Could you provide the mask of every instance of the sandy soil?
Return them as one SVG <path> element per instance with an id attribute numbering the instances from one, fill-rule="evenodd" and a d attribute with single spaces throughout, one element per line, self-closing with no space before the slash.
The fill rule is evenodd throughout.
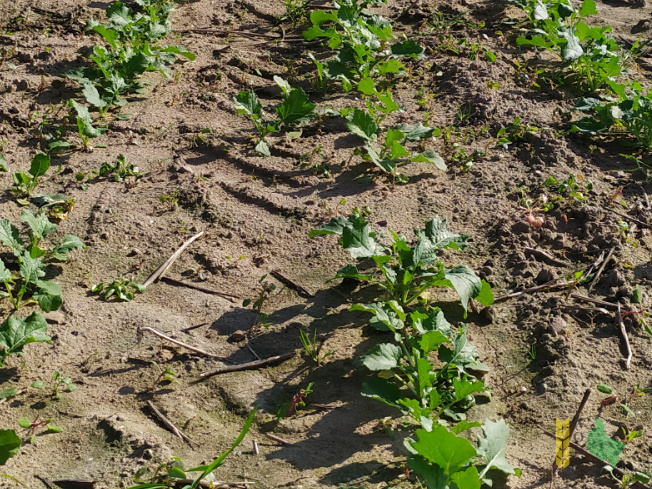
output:
<path id="1" fill-rule="evenodd" d="M 253 429 L 216 475 L 221 481 L 252 481 L 252 487 L 412 487 L 405 477 L 403 439 L 410 434 L 392 409 L 360 395 L 360 385 L 367 375 L 356 360 L 383 336 L 366 326 L 367 315 L 347 310 L 352 303 L 372 301 L 378 291 L 325 281 L 350 260 L 331 238 L 309 238 L 307 233 L 337 215 L 368 206 L 375 229 L 409 234 L 437 215 L 448 220 L 450 230 L 471 235 L 473 242 L 465 254 L 446 253 L 443 259 L 452 264 L 467 263 L 492 285 L 496 297 L 588 268 L 602 251 L 616 250 L 591 295 L 635 310 L 631 300 L 636 284 L 643 290 L 643 308 L 652 305 L 652 235 L 640 226 L 626 243 L 611 208 L 651 224 L 652 213 L 644 207 L 643 193 L 652 189 L 621 155 L 621 145 L 561 135 L 576 97 L 563 87 L 536 89 L 512 61 L 532 58 L 532 52 L 515 47 L 516 29 L 503 21 L 525 16 L 507 3 L 470 0 L 391 1 L 379 11 L 395 22 L 395 31 L 415 37 L 426 49 L 426 59 L 410 63 L 411 75 L 395 86 L 407 123 L 427 122 L 434 127 L 458 127 L 450 142 L 442 138 L 426 143 L 450 163 L 446 173 L 419 162 L 405 166 L 409 184 L 392 184 L 351 153 L 360 144 L 337 117 L 306 127 L 298 140 L 273 139 L 272 158 L 263 158 L 252 150 L 253 126 L 233 110 L 232 98 L 241 90 L 254 87 L 269 106 L 274 74 L 305 88 L 320 107 L 362 106 L 352 93 L 321 94 L 310 91 L 313 69 L 307 53 L 320 47 L 294 41 L 302 31 L 278 20 L 286 12 L 280 1 L 197 1 L 180 4 L 173 17 L 175 40 L 197 54 L 196 61 L 176 64 L 172 80 L 148 73 L 151 89 L 122 108 L 132 119 L 112 121 L 92 152 L 73 151 L 55 158 L 38 191 L 73 195 L 77 205 L 55 234 L 77 234 L 89 247 L 49 271 L 63 288 L 63 309 L 48 316 L 51 343 L 27 345 L 24 358 L 10 357 L 0 372 L 0 390 L 19 388 L 23 393 L 0 404 L 0 428 L 18 429 L 17 418 L 53 419 L 64 431 L 49 435 L 41 428 L 34 443 L 28 443 L 1 469 L 34 489 L 43 483 L 34 477 L 93 480 L 96 488 L 130 486 L 139 467 L 153 469 L 177 456 L 191 466 L 206 463 L 232 444 L 254 402 L 262 407 Z M 504 418 L 512 428 L 507 457 L 524 475 L 506 481 L 509 488 L 545 487 L 555 447 L 538 429 L 554 430 L 554 419 L 572 417 L 586 388 L 594 389 L 574 438 L 581 444 L 599 415 L 611 434 L 643 424 L 646 434 L 625 447 L 626 468 L 652 471 L 652 403 L 647 395 L 628 403 L 637 416 L 628 418 L 617 403 L 598 411 L 605 396 L 594 390 L 598 383 L 610 384 L 622 400 L 637 383 L 652 387 L 651 339 L 633 314 L 625 319 L 634 356 L 629 370 L 624 369 L 622 344 L 614 314 L 578 310 L 564 290 L 521 296 L 468 316 L 469 334 L 491 371 L 486 378 L 494 399 L 470 412 L 472 419 Z M 107 2 L 19 1 L 0 3 L 0 48 L 11 52 L 0 68 L 0 149 L 11 169 L 26 171 L 40 144 L 37 131 L 41 120 L 57 123 L 50 108 L 80 95 L 74 82 L 61 82 L 60 74 L 79 65 L 95 39 L 82 33 L 86 19 L 102 17 Z M 553 211 L 542 229 L 531 229 L 519 204 L 522 188 L 536 197 L 548 175 L 563 181 L 571 172 L 595 183 L 587 201 Z M 174 264 L 166 276 L 229 295 L 222 296 L 159 281 L 129 303 L 108 302 L 90 293 L 89 285 L 123 275 L 142 282 L 192 234 L 205 231 Z M 649 37 L 652 6 L 600 1 L 598 22 L 613 26 L 616 39 L 628 42 Z M 464 19 L 483 28 L 457 24 L 448 33 L 455 38 L 479 42 L 498 56 L 495 63 L 447 51 L 427 23 L 438 11 L 448 16 L 466 12 Z M 594 463 L 574 455 L 570 467 L 559 472 L 556 487 L 594 488 L 617 487 Z M 122 154 L 147 174 L 138 183 L 93 179 L 83 188 L 74 175 L 95 170 Z M 278 287 L 262 307 L 270 324 L 242 342 L 238 336 L 256 323 L 256 312 L 242 306 L 243 299 L 255 298 L 262 276 Z M 199 378 L 207 370 L 294 351 L 293 359 L 263 369 Z M 494 148 L 496 131 L 519 117 L 539 130 L 508 149 Z M 54 369 L 71 378 L 78 388 L 57 400 L 30 385 L 38 379 L 49 383 Z M 0 172 L 0 215 L 18 224 L 21 210 L 9 190 L 12 175 Z M 302 352 L 299 329 L 320 335 L 324 352 L 333 351 L 318 367 Z M 315 389 L 297 415 L 277 421 L 276 410 L 312 381 Z M 136 331 L 145 325 L 214 354 L 215 358 L 200 355 Z M 470 154 L 476 149 L 487 152 L 467 173 L 450 160 L 455 140 Z M 151 401 L 194 442 L 185 444 L 153 417 L 146 401 Z M 278 34 L 284 28 L 287 42 L 195 30 L 200 28 Z M 651 80 L 652 58 L 647 51 L 630 70 L 647 86 Z M 159 382 L 156 364 L 173 368 L 181 384 Z M 310 293 L 304 297 L 268 274 L 274 269 Z M 442 296 L 449 321 L 461 322 L 461 308 Z M 551 265 L 525 251 L 535 247 L 566 263 Z M 311 165 L 327 163 L 332 179 L 312 172 Z M 619 188 L 630 211 L 609 202 Z M 284 446 L 263 436 L 269 432 L 290 442 Z M 178 197 L 178 207 L 160 200 L 165 194 Z M 13 481 L 1 479 L 0 487 L 19 487 Z M 458 111 L 471 111 L 460 125 Z M 2 319 L 11 312 L 3 301 Z M 261 452 L 253 455 L 254 438 Z"/>

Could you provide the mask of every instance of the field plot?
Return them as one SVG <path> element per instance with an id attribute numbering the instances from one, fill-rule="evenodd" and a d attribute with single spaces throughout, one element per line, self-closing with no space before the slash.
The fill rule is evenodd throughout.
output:
<path id="1" fill-rule="evenodd" d="M 0 4 L 0 487 L 124 488 L 211 487 L 256 488 L 572 488 L 650 487 L 652 472 L 652 91 L 652 7 L 644 0 L 580 1 L 296 0 L 79 2 L 17 0 Z"/>

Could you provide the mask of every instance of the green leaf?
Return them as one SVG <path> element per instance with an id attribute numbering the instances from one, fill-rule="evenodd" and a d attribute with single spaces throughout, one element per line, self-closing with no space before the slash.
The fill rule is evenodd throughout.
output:
<path id="1" fill-rule="evenodd" d="M 490 285 L 485 280 L 481 280 L 481 289 L 477 296 L 473 298 L 485 306 L 491 306 L 494 302 L 494 296 Z"/>
<path id="2" fill-rule="evenodd" d="M 176 46 L 168 46 L 158 52 L 173 53 L 186 58 L 191 61 L 193 61 L 196 59 L 196 55 L 190 51 L 189 51 L 182 47 Z"/>
<path id="3" fill-rule="evenodd" d="M 594 423 L 595 426 L 591 432 L 590 431 L 587 437 L 587 445 L 588 451 L 602 460 L 606 461 L 614 467 L 618 462 L 619 457 L 626 443 L 609 438 L 607 436 L 604 429 L 604 421 L 598 418 Z"/>
<path id="4" fill-rule="evenodd" d="M 0 154 L 0 172 L 8 172 L 9 170 L 6 163 L 6 159 L 4 155 Z"/>
<path id="5" fill-rule="evenodd" d="M 443 312 L 438 308 L 433 308 L 426 314 L 416 311 L 411 314 L 412 324 L 414 328 L 420 335 L 424 335 L 431 331 L 438 331 L 448 338 L 452 332 L 452 326 L 446 319 Z"/>
<path id="6" fill-rule="evenodd" d="M 478 296 L 482 290 L 482 283 L 480 278 L 467 265 L 461 265 L 451 269 L 445 269 L 445 279 L 450 282 L 458 294 L 462 303 L 463 308 L 466 311 L 469 299 Z"/>
<path id="7" fill-rule="evenodd" d="M 37 301 L 41 309 L 46 312 L 50 312 L 58 309 L 62 306 L 61 289 L 55 282 L 37 280 L 36 285 L 40 288 L 33 294 L 32 299 Z"/>
<path id="8" fill-rule="evenodd" d="M 22 350 L 25 345 L 35 342 L 48 342 L 52 339 L 44 332 L 47 330 L 47 324 L 44 318 L 38 312 L 34 312 L 24 320 L 14 316 L 10 316 L 0 327 L 0 346 L 4 348 L 4 352 L 0 352 L 0 359 L 12 353 L 18 354 L 22 354 Z"/>
<path id="9" fill-rule="evenodd" d="M 359 217 L 353 221 L 351 226 L 344 227 L 342 231 L 342 235 L 339 241 L 343 248 L 349 251 L 352 257 L 358 259 L 371 257 L 375 255 L 381 254 L 383 250 L 377 242 L 375 233 L 370 231 L 370 224 L 363 219 L 365 218 Z"/>
<path id="10" fill-rule="evenodd" d="M 461 400 L 472 394 L 476 392 L 483 392 L 485 389 L 484 383 L 481 381 L 477 381 L 472 383 L 467 380 L 453 379 L 454 391 L 456 400 Z"/>
<path id="11" fill-rule="evenodd" d="M 45 275 L 44 268 L 45 266 L 41 260 L 37 258 L 32 258 L 28 252 L 25 252 L 20 258 L 20 266 L 19 266 L 21 275 L 25 280 L 27 282 L 36 282 L 37 280 Z"/>
<path id="12" fill-rule="evenodd" d="M 367 112 L 356 108 L 352 113 L 347 116 L 346 121 L 346 126 L 349 131 L 357 135 L 366 141 L 371 142 L 376 140 L 379 129 L 372 116 Z"/>
<path id="13" fill-rule="evenodd" d="M 408 468 L 413 471 L 422 479 L 427 489 L 449 489 L 449 476 L 444 473 L 444 469 L 438 465 L 433 464 L 429 462 L 422 457 L 418 456 L 408 458 Z M 413 446 L 407 445 L 411 448 Z"/>
<path id="14" fill-rule="evenodd" d="M 180 468 L 175 466 L 173 466 L 168 469 L 168 476 L 172 478 L 181 479 L 186 479 L 187 477 L 186 473 Z"/>
<path id="15" fill-rule="evenodd" d="M 77 114 L 77 124 L 80 134 L 90 138 L 98 137 L 106 132 L 107 128 L 105 127 L 93 127 L 93 121 L 87 107 L 80 105 L 73 99 L 69 99 L 69 104 L 73 107 Z"/>
<path id="16" fill-rule="evenodd" d="M 31 385 L 31 387 L 38 389 L 42 389 L 45 387 L 45 383 L 42 381 L 34 381 Z"/>
<path id="17" fill-rule="evenodd" d="M 430 432 L 421 429 L 416 431 L 417 441 L 411 445 L 419 454 L 432 463 L 437 465 L 442 468 L 445 474 L 451 475 L 459 470 L 473 458 L 476 456 L 476 451 L 469 441 L 463 438 L 456 436 L 443 426 L 436 423 Z"/>
<path id="18" fill-rule="evenodd" d="M 0 258 L 0 282 L 5 282 L 3 281 L 11 280 L 12 276 L 10 271 L 6 268 L 4 263 Z"/>
<path id="19" fill-rule="evenodd" d="M 271 155 L 270 149 L 268 143 L 264 140 L 260 140 L 255 147 L 255 151 L 256 151 L 264 156 L 268 157 L 272 156 Z"/>
<path id="20" fill-rule="evenodd" d="M 4 465 L 8 459 L 16 455 L 23 443 L 14 430 L 2 429 L 0 432 L 0 465 Z"/>
<path id="21" fill-rule="evenodd" d="M 633 302 L 637 304 L 641 304 L 642 302 L 642 292 L 639 284 L 637 284 L 634 291 L 633 298 Z"/>
<path id="22" fill-rule="evenodd" d="M 472 466 L 467 468 L 463 471 L 456 472 L 451 475 L 451 479 L 459 488 L 470 489 L 480 489 L 481 485 L 481 480 L 480 480 L 477 468 L 474 466 Z"/>
<path id="23" fill-rule="evenodd" d="M 26 223 L 29 225 L 34 236 L 40 239 L 54 231 L 57 226 L 49 221 L 47 217 L 44 213 L 40 213 L 35 216 L 28 210 L 23 210 L 20 215 L 21 221 Z"/>
<path id="24" fill-rule="evenodd" d="M 387 302 L 379 302 L 366 305 L 356 304 L 352 305 L 349 309 L 351 311 L 358 310 L 372 313 L 374 316 L 370 321 L 371 326 L 380 331 L 394 331 L 404 329 L 404 320 L 406 316 L 402 312 L 402 308 L 394 301 L 389 301 Z M 394 302 L 393 307 L 389 303 Z"/>
<path id="25" fill-rule="evenodd" d="M 81 248 L 82 249 L 87 249 L 86 245 L 77 236 L 71 235 L 65 235 L 63 240 L 61 243 L 51 250 L 50 257 L 58 261 L 67 261 L 70 256 L 70 251 Z"/>
<path id="26" fill-rule="evenodd" d="M 373 398 L 385 403 L 393 407 L 400 408 L 397 402 L 403 397 L 398 386 L 388 380 L 377 377 L 375 377 L 362 384 L 362 389 L 361 393 L 363 396 Z"/>
<path id="27" fill-rule="evenodd" d="M 44 175 L 50 166 L 50 160 L 49 156 L 43 153 L 38 153 L 33 158 L 29 172 L 34 178 L 37 178 Z"/>
<path id="28" fill-rule="evenodd" d="M 431 164 L 435 166 L 442 171 L 446 171 L 447 167 L 445 162 L 441 156 L 437 153 L 431 150 L 427 150 L 410 159 L 415 162 L 425 162 Z"/>
<path id="29" fill-rule="evenodd" d="M 202 474 L 189 486 L 185 486 L 189 489 L 196 489 L 199 485 L 202 479 L 207 476 L 217 468 L 223 464 L 223 460 L 241 443 L 254 420 L 258 406 L 256 405 L 252 411 L 238 437 L 229 449 L 224 452 L 210 464 L 206 466 L 197 467 L 187 471 L 194 471 L 203 470 Z"/>
<path id="30" fill-rule="evenodd" d="M 19 232 L 17 228 L 9 221 L 5 219 L 0 219 L 0 240 L 4 245 L 12 248 L 15 256 L 19 256 L 24 246 L 23 240 L 19 237 Z"/>
<path id="31" fill-rule="evenodd" d="M 488 469 L 497 469 L 507 474 L 520 476 L 520 470 L 510 465 L 505 457 L 505 449 L 509 435 L 509 428 L 503 419 L 494 422 L 488 419 L 482 427 L 484 436 L 478 438 L 478 449 L 477 447 L 478 456 L 482 457 L 486 467 L 483 471 L 484 474 Z"/>
<path id="32" fill-rule="evenodd" d="M 387 344 L 379 344 L 370 349 L 362 358 L 362 364 L 372 371 L 377 371 L 390 370 L 398 366 L 401 358 L 401 349 L 398 345 L 385 343 Z"/>
<path id="33" fill-rule="evenodd" d="M 124 63 L 123 62 L 124 71 L 127 75 L 128 79 L 132 79 L 136 76 L 143 74 L 150 67 L 152 63 L 152 59 L 143 52 L 138 52 L 133 55 Z"/>
<path id="34" fill-rule="evenodd" d="M 449 248 L 457 250 L 464 250 L 468 245 L 468 235 L 461 235 L 449 232 L 446 227 L 446 221 L 436 217 L 425 223 L 425 229 L 414 232 L 418 239 L 418 243 L 414 248 L 411 264 L 424 266 L 436 264 L 439 260 L 437 255 L 439 250 Z"/>
<path id="35" fill-rule="evenodd" d="M 458 434 L 469 429 L 474 427 L 478 427 L 482 426 L 482 424 L 478 422 L 470 422 L 466 420 L 461 421 L 451 428 L 453 433 Z"/>
<path id="36" fill-rule="evenodd" d="M 562 47 L 561 51 L 562 61 L 567 62 L 573 61 L 581 57 L 584 53 L 582 46 L 581 46 L 579 38 L 571 31 L 562 31 L 561 34 L 563 37 L 567 39 L 567 43 Z"/>
<path id="37" fill-rule="evenodd" d="M 375 95 L 377 93 L 374 82 L 371 78 L 363 78 L 358 84 L 357 90 L 368 96 Z"/>
<path id="38" fill-rule="evenodd" d="M 253 91 L 241 91 L 234 99 L 234 106 L 237 113 L 251 116 L 257 119 L 262 119 L 262 106 L 256 95 Z"/>
<path id="39" fill-rule="evenodd" d="M 13 397 L 17 395 L 19 391 L 15 388 L 11 388 L 3 391 L 0 391 L 0 399 L 7 399 Z"/>
<path id="40" fill-rule="evenodd" d="M 450 342 L 450 340 L 439 331 L 429 331 L 422 336 L 419 341 L 419 346 L 421 350 L 425 353 L 438 349 L 439 345 Z"/>
<path id="41" fill-rule="evenodd" d="M 84 95 L 87 102 L 95 107 L 105 107 L 107 104 L 107 102 L 101 98 L 99 93 L 97 89 L 94 85 L 90 80 L 86 80 L 81 83 L 83 88 L 82 93 Z"/>
<path id="42" fill-rule="evenodd" d="M 480 363 L 476 361 L 479 355 L 475 346 L 470 343 L 465 333 L 463 332 L 456 335 L 452 342 L 453 349 L 452 350 L 445 346 L 441 346 L 439 349 L 439 359 L 443 362 L 450 364 L 458 365 L 459 367 L 472 366 L 474 367 Z M 459 370 L 463 371 L 463 367 Z"/>
<path id="43" fill-rule="evenodd" d="M 30 419 L 26 417 L 22 417 L 18 419 L 17 422 L 22 428 L 30 428 L 32 425 L 32 423 Z"/>
<path id="44" fill-rule="evenodd" d="M 593 0 L 584 0 L 578 12 L 580 17 L 585 17 L 589 15 L 597 15 L 598 13 L 597 9 L 596 4 Z"/>
<path id="45" fill-rule="evenodd" d="M 296 124 L 307 122 L 315 117 L 315 105 L 310 103 L 308 97 L 303 90 L 299 88 L 294 88 L 285 97 L 282 104 L 276 107 L 276 112 L 281 124 L 290 126 Z"/>
<path id="46" fill-rule="evenodd" d="M 537 1 L 533 10 L 533 19 L 536 20 L 545 20 L 549 18 L 547 7 L 545 4 L 543 4 L 541 0 L 537 0 Z"/>
<path id="47" fill-rule="evenodd" d="M 401 57 L 408 56 L 417 59 L 423 58 L 424 52 L 424 48 L 413 40 L 408 40 L 394 44 L 390 47 L 390 51 L 393 56 Z"/>
<path id="48" fill-rule="evenodd" d="M 612 394 L 613 390 L 611 387 L 605 384 L 598 384 L 597 388 L 599 392 L 607 394 Z"/>
<path id="49" fill-rule="evenodd" d="M 402 123 L 394 128 L 397 129 L 404 133 L 407 140 L 414 141 L 426 139 L 432 136 L 434 132 L 434 128 L 427 127 L 422 125 L 422 123 L 419 123 L 415 126 L 406 123 Z"/>
<path id="50" fill-rule="evenodd" d="M 59 426 L 51 424 L 47 424 L 47 427 L 48 433 L 59 433 L 63 431 L 63 428 Z"/>

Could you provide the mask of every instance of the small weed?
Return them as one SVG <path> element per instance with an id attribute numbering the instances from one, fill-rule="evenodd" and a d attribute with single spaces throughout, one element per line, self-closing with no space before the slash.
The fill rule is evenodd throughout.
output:
<path id="1" fill-rule="evenodd" d="M 29 198 L 36 187 L 39 183 L 39 177 L 43 176 L 50 167 L 50 157 L 43 153 L 38 153 L 33 158 L 29 172 L 29 175 L 19 171 L 13 173 L 12 176 L 14 183 L 10 190 L 18 197 L 17 202 L 22 205 L 27 205 L 29 202 L 23 198 Z M 6 167 L 4 167 L 6 172 Z"/>
<path id="2" fill-rule="evenodd" d="M 72 392 L 76 390 L 76 386 L 70 377 L 63 377 L 59 371 L 55 369 L 52 376 L 52 386 L 51 397 L 58 399 L 62 399 L 62 392 Z M 42 381 L 35 381 L 30 385 L 34 388 L 38 389 L 42 389 L 45 387 L 45 383 Z"/>
<path id="3" fill-rule="evenodd" d="M 143 293 L 145 290 L 145 286 L 126 278 L 119 278 L 109 283 L 102 282 L 91 286 L 91 292 L 96 294 L 103 295 L 104 300 L 108 300 L 112 297 L 114 297 L 119 301 L 130 301 L 134 299 L 134 294 L 139 293 Z"/>
<path id="4" fill-rule="evenodd" d="M 277 412 L 278 419 L 290 416 L 294 412 L 296 412 L 298 407 L 305 407 L 306 405 L 305 398 L 313 392 L 313 382 L 310 382 L 305 389 L 302 389 L 292 397 L 291 401 L 282 405 Z"/>
<path id="5" fill-rule="evenodd" d="M 252 328 L 259 326 L 267 327 L 271 324 L 264 322 L 268 319 L 268 314 L 262 313 L 262 309 L 266 301 L 270 298 L 272 293 L 276 290 L 276 285 L 266 280 L 267 274 L 264 274 L 258 281 L 259 286 L 257 298 L 252 303 L 252 299 L 245 299 L 243 302 L 243 307 L 246 307 L 251 304 L 257 315 L 255 322 Z"/>
<path id="6" fill-rule="evenodd" d="M 98 172 L 94 172 L 97 176 L 102 178 L 104 177 L 109 178 L 116 182 L 124 181 L 129 177 L 135 177 L 136 182 L 144 176 L 144 174 L 139 168 L 132 163 L 127 163 L 125 156 L 120 153 L 115 164 L 105 163 L 101 166 Z"/>
<path id="7" fill-rule="evenodd" d="M 36 440 L 36 430 L 41 427 L 47 427 L 47 433 L 59 433 L 63 431 L 62 428 L 52 423 L 53 417 L 42 421 L 38 421 L 38 418 L 33 421 L 26 417 L 24 417 L 17 420 L 17 423 L 23 428 L 28 431 L 30 435 L 29 442 L 33 444 Z"/>

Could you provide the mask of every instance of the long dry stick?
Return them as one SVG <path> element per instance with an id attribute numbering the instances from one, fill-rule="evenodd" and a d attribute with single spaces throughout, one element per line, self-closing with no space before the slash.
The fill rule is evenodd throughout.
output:
<path id="1" fill-rule="evenodd" d="M 535 293 L 535 292 L 557 288 L 570 286 L 576 283 L 576 281 L 569 281 L 567 282 L 558 283 L 556 282 L 552 283 L 548 283 L 537 286 L 532 287 L 500 297 L 496 298 L 493 303 L 498 303 L 510 299 L 518 297 L 522 295 Z"/>
<path id="2" fill-rule="evenodd" d="M 589 398 L 591 393 L 591 389 L 587 389 L 584 394 L 579 406 L 570 424 L 569 429 L 569 438 L 572 436 L 580 417 L 581 413 L 585 406 Z M 557 468 L 556 460 L 554 460 L 552 466 L 552 470 L 551 477 L 554 478 Z"/>
<path id="3" fill-rule="evenodd" d="M 165 340 L 187 349 L 206 356 L 214 358 L 222 358 L 222 357 L 205 351 L 182 342 L 169 337 L 165 335 L 159 331 L 153 328 L 149 327 L 140 327 L 137 332 L 141 333 L 147 331 Z"/>
<path id="4" fill-rule="evenodd" d="M 147 401 L 147 405 L 153 413 L 171 432 L 180 438 L 185 441 L 190 445 L 193 446 L 193 442 L 188 436 L 183 433 L 172 423 L 155 407 L 151 401 Z"/>
<path id="5" fill-rule="evenodd" d="M 622 318 L 620 303 L 617 306 L 617 318 L 627 354 L 625 366 L 627 370 L 629 369 L 632 357 L 632 352 L 627 332 L 624 324 L 623 317 Z"/>
<path id="6" fill-rule="evenodd" d="M 596 283 L 603 271 L 605 267 L 610 260 L 615 250 L 615 247 L 612 247 L 604 261 L 602 263 L 598 271 L 591 282 L 588 288 L 588 292 L 586 293 L 590 294 L 592 289 Z"/>
<path id="7" fill-rule="evenodd" d="M 288 445 L 291 443 L 290 442 L 274 435 L 267 433 L 262 433 L 264 436 L 272 440 L 282 444 L 284 445 Z"/>
<path id="8" fill-rule="evenodd" d="M 240 297 L 235 295 L 217 291 L 191 283 L 174 279 L 167 277 L 160 277 L 161 281 L 168 283 L 172 285 L 183 286 L 203 292 L 210 294 L 217 295 L 228 299 L 232 302 L 234 302 L 233 298 L 234 299 L 240 299 Z"/>
<path id="9" fill-rule="evenodd" d="M 256 484 L 255 482 L 243 481 L 232 481 L 234 482 L 226 481 L 213 481 L 211 482 L 203 480 L 199 482 L 199 486 L 208 488 L 217 489 L 232 488 L 246 488 L 250 485 Z M 179 479 L 174 481 L 174 487 L 185 487 L 191 485 L 195 481 L 192 479 Z"/>
<path id="10" fill-rule="evenodd" d="M 637 224 L 640 226 L 645 227 L 649 229 L 652 229 L 652 224 L 649 224 L 645 222 L 639 220 L 628 215 L 612 209 L 607 208 L 607 210 L 611 212 Z"/>
<path id="11" fill-rule="evenodd" d="M 572 293 L 570 297 L 577 300 L 582 301 L 594 303 L 594 304 L 610 308 L 617 308 L 618 304 L 605 301 L 597 299 L 591 297 L 583 296 L 578 294 Z"/>
<path id="12" fill-rule="evenodd" d="M 585 449 L 571 441 L 569 444 L 571 448 L 597 463 L 603 466 L 608 464 L 608 462 L 601 459 Z M 630 487 L 634 487 L 638 489 L 649 489 L 645 485 L 637 481 L 633 483 Z M 616 467 L 613 467 L 613 472 L 621 476 L 621 477 L 627 475 L 624 471 Z M 556 435 L 544 429 L 541 429 L 542 433 L 551 438 L 556 440 Z"/>
<path id="13" fill-rule="evenodd" d="M 571 265 L 570 263 L 559 259 L 548 253 L 544 251 L 529 247 L 526 247 L 524 251 L 534 256 L 539 258 L 543 261 L 549 264 L 554 266 L 567 267 Z"/>
<path id="14" fill-rule="evenodd" d="M 146 287 L 161 277 L 189 245 L 194 241 L 204 234 L 204 231 L 201 231 L 184 242 L 179 249 L 172 254 L 169 259 L 164 262 L 143 284 Z"/>
<path id="15" fill-rule="evenodd" d="M 242 364 L 224 367 L 200 374 L 200 378 L 206 378 L 218 374 L 254 369 L 271 364 L 284 361 L 295 356 L 296 352 L 293 352 L 271 357 L 264 359 Z"/>

